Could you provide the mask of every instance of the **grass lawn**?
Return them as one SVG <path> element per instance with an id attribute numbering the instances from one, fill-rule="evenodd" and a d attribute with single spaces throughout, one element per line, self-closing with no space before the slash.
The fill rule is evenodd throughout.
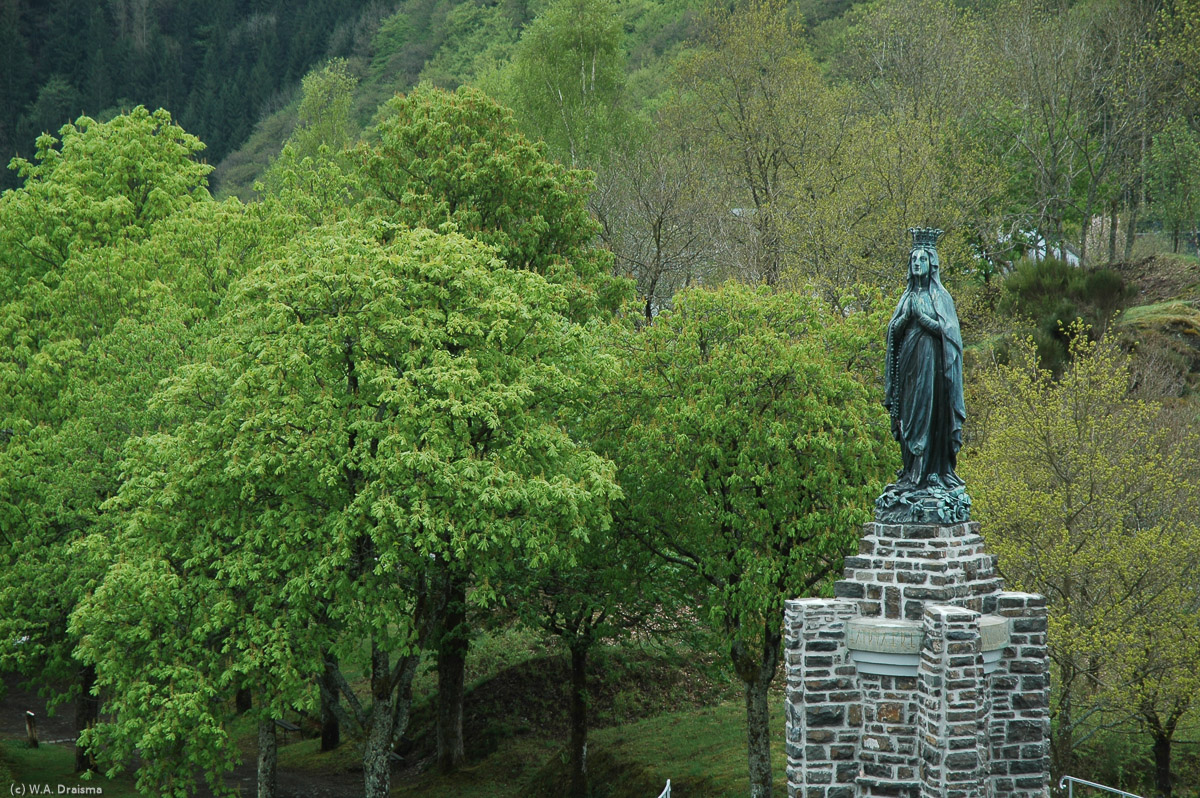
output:
<path id="1" fill-rule="evenodd" d="M 35 749 L 29 748 L 24 739 L 0 740 L 0 793 L 13 794 L 9 788 L 15 785 L 27 785 L 25 795 L 45 794 L 52 795 L 76 795 L 97 794 L 85 791 L 99 787 L 106 798 L 134 798 L 140 795 L 134 788 L 132 777 L 127 775 L 111 780 L 97 774 L 85 779 L 74 773 L 74 750 L 72 746 L 44 744 Z M 60 785 L 67 789 L 60 792 Z"/>
<path id="2" fill-rule="evenodd" d="M 655 798 L 670 778 L 673 798 L 743 798 L 748 792 L 744 703 L 730 700 L 717 706 L 667 714 L 590 733 L 588 760 L 594 798 Z M 450 796 L 457 798 L 554 798 L 564 794 L 567 783 L 566 755 L 561 743 L 529 738 L 508 740 L 488 758 L 450 778 L 430 772 L 395 786 L 392 794 L 398 798 L 430 798 Z M 786 795 L 783 731 L 783 701 L 773 701 L 772 744 L 776 795 Z"/>

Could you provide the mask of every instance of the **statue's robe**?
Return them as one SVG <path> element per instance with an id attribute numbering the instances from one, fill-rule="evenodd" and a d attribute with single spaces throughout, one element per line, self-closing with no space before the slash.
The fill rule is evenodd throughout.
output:
<path id="1" fill-rule="evenodd" d="M 948 489 L 964 484 L 955 473 L 957 454 L 961 447 L 963 422 L 965 418 L 962 377 L 962 343 L 959 322 L 953 301 L 934 271 L 927 281 L 913 276 L 888 327 L 885 402 L 893 419 L 892 432 L 902 447 L 903 467 L 897 479 L 901 486 L 922 489 L 938 482 Z M 914 317 L 920 312 L 938 319 L 940 332 L 931 332 Z"/>

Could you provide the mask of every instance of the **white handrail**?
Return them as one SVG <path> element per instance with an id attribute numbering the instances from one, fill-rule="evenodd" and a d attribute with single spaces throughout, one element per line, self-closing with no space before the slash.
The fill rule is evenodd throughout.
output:
<path id="1" fill-rule="evenodd" d="M 1068 793 L 1068 798 L 1073 798 L 1073 787 L 1075 783 L 1107 791 L 1128 798 L 1143 798 L 1134 794 L 1100 784 L 1069 776 L 1063 776 L 1059 783 L 1058 787 L 1060 790 L 1067 789 Z"/>
<path id="2" fill-rule="evenodd" d="M 671 792 L 671 783 L 669 779 L 668 779 L 665 787 L 662 793 L 657 798 L 670 798 Z"/>

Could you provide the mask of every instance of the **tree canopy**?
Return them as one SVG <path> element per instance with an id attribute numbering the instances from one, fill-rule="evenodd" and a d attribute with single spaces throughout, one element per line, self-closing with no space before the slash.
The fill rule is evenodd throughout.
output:
<path id="1" fill-rule="evenodd" d="M 766 695 L 781 653 L 783 601 L 829 590 L 846 551 L 854 546 L 860 524 L 868 519 L 871 502 L 895 465 L 886 416 L 860 375 L 874 366 L 866 354 L 879 351 L 876 333 L 882 317 L 866 314 L 842 315 L 812 297 L 728 283 L 716 290 L 692 289 L 677 296 L 675 307 L 623 341 L 624 373 L 611 412 L 620 435 L 611 452 L 625 496 L 620 523 L 651 550 L 702 585 L 700 616 L 719 630 L 736 674 L 744 684 L 748 721 L 751 795 L 771 796 Z"/>
<path id="2" fill-rule="evenodd" d="M 1049 611 L 1049 643 L 1054 681 L 1052 751 L 1056 768 L 1067 773 L 1101 712 L 1131 714 L 1155 739 L 1159 789 L 1169 794 L 1170 743 L 1180 718 L 1193 701 L 1200 630 L 1195 610 L 1200 603 L 1190 572 L 1200 561 L 1196 521 L 1197 501 L 1194 431 L 1177 429 L 1158 405 L 1130 397 L 1129 359 L 1109 341 L 1090 342 L 1081 323 L 1071 329 L 1071 360 L 1059 381 L 1040 366 L 1032 340 L 1017 350 L 1012 364 L 988 372 L 974 404 L 988 408 L 961 468 L 971 487 L 989 547 L 999 555 L 999 567 L 1011 588 L 1045 594 Z"/>

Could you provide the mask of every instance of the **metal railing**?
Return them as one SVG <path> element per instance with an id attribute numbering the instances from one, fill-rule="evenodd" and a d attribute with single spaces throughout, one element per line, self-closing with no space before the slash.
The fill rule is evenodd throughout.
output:
<path id="1" fill-rule="evenodd" d="M 665 787 L 662 793 L 657 798 L 670 798 L 671 792 L 671 783 L 669 779 L 668 779 Z"/>
<path id="2" fill-rule="evenodd" d="M 1058 785 L 1059 790 L 1067 789 L 1068 798 L 1073 798 L 1073 788 L 1075 784 L 1079 784 L 1095 788 L 1128 798 L 1143 798 L 1141 796 L 1103 785 L 1069 776 L 1063 776 Z"/>

